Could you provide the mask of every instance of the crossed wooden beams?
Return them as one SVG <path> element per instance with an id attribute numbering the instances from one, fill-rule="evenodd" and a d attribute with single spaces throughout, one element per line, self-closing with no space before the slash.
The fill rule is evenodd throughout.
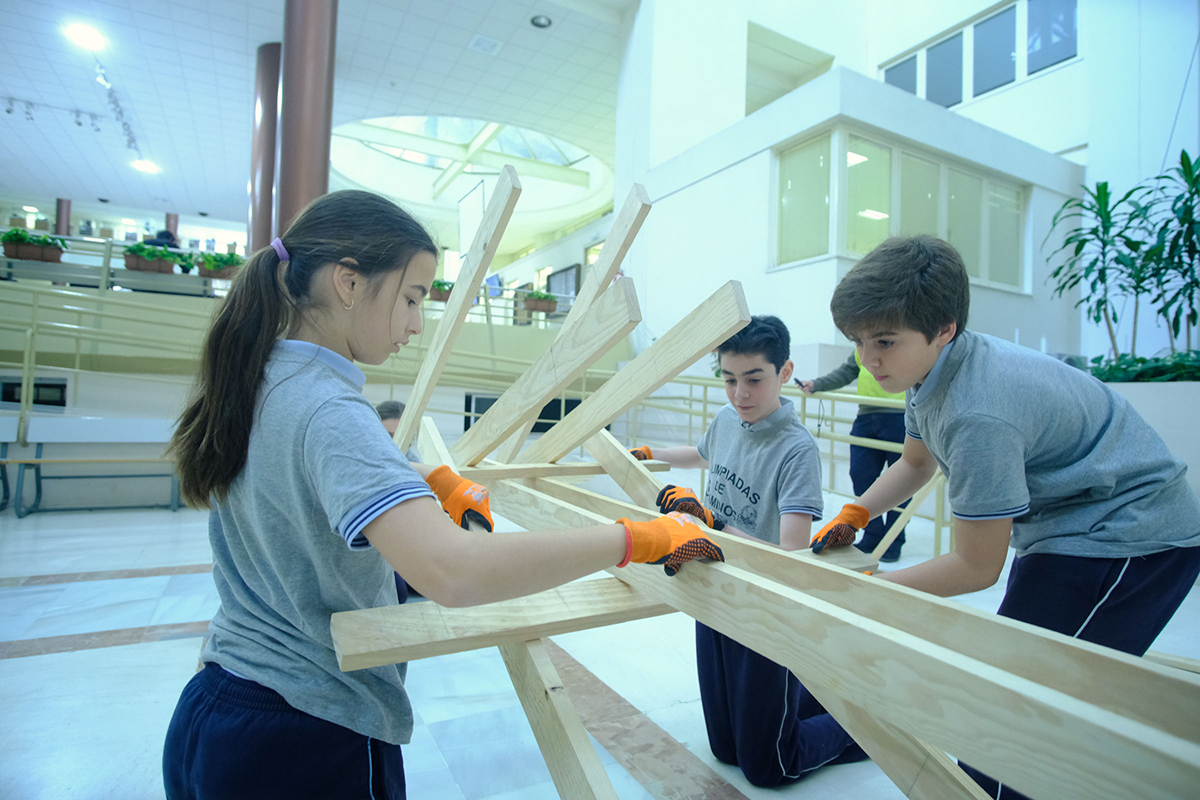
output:
<path id="1" fill-rule="evenodd" d="M 610 571 L 614 577 L 571 584 L 539 595 L 468 609 L 447 609 L 426 603 L 334 614 L 330 624 L 339 664 L 349 670 L 498 645 L 559 791 L 566 798 L 616 797 L 540 641 L 542 637 L 680 610 L 791 669 L 908 797 L 929 800 L 985 798 L 948 752 L 1019 791 L 1040 798 L 1176 798 L 1194 795 L 1200 783 L 1200 676 L 1019 623 L 861 575 L 864 553 L 840 551 L 833 558 L 781 551 L 768 545 L 714 532 L 726 555 L 726 563 L 691 563 L 671 579 L 658 568 L 635 564 Z M 650 206 L 636 185 L 615 223 L 599 268 L 588 277 L 557 341 L 453 447 L 446 448 L 430 419 L 420 419 L 441 367 L 422 368 L 395 439 L 404 447 L 416 433 L 423 461 L 448 464 L 488 484 L 493 510 L 527 528 L 573 527 L 656 516 L 652 503 L 661 485 L 645 462 L 635 461 L 604 427 L 744 325 L 750 317 L 737 282 L 724 286 L 514 459 L 538 410 L 635 325 L 639 315 L 631 282 L 610 282 Z M 506 167 L 460 278 L 470 289 L 450 297 L 470 298 L 481 281 L 520 188 L 515 175 Z M 562 479 L 603 469 L 633 501 L 608 499 Z M 466 300 L 443 317 L 435 343 L 448 351 L 465 317 Z M 581 444 L 596 464 L 555 463 Z"/>

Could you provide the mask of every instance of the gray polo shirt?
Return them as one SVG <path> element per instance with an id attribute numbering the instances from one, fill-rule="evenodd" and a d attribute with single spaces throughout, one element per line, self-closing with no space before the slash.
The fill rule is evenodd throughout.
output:
<path id="1" fill-rule="evenodd" d="M 726 405 L 719 411 L 698 444 L 699 454 L 709 462 L 709 473 L 704 502 L 720 520 L 758 538 L 776 545 L 780 544 L 780 515 L 789 513 L 810 514 L 816 522 L 823 512 L 820 457 L 813 437 L 798 419 L 793 403 L 783 398 L 781 407 L 763 420 L 752 425 L 741 421 L 732 405 Z"/>
<path id="2" fill-rule="evenodd" d="M 948 478 L 950 503 L 955 517 L 970 520 L 1014 518 L 1012 543 L 1018 554 L 1043 553 L 1090 557 L 1126 557 L 1148 555 L 1175 547 L 1200 546 L 1200 503 L 1186 483 L 1186 466 L 1171 455 L 1163 441 L 1122 397 L 1087 373 L 1029 349 L 986 335 L 964 330 L 942 353 L 924 383 L 908 390 L 905 428 L 910 437 L 922 439 Z"/>
<path id="3" fill-rule="evenodd" d="M 202 657 L 280 693 L 288 703 L 302 711 L 390 743 L 408 743 L 414 719 L 403 683 L 403 664 L 342 673 L 337 665 L 330 634 L 331 613 L 397 603 L 392 567 L 366 540 L 361 530 L 383 511 L 409 499 L 434 495 L 392 442 L 370 403 L 361 395 L 364 374 L 342 356 L 313 344 L 288 340 L 278 343 L 268 362 L 258 398 L 246 464 L 232 484 L 225 502 L 216 503 L 210 517 L 213 575 L 222 604 L 210 626 L 211 637 Z"/>

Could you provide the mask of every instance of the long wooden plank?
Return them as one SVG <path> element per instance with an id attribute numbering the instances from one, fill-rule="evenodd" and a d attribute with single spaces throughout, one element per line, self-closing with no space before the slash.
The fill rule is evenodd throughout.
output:
<path id="1" fill-rule="evenodd" d="M 932 491 L 939 489 L 943 476 L 939 468 L 928 482 L 914 494 L 907 507 L 901 509 L 896 521 L 892 524 L 871 554 L 874 559 L 879 560 L 906 526 Z"/>
<path id="2" fill-rule="evenodd" d="M 609 288 L 617 274 L 621 264 L 651 208 L 648 196 L 643 186 L 634 183 L 605 240 L 605 245 L 597 262 L 588 269 L 562 328 L 563 333 L 568 331 L 599 296 Z M 534 421 L 530 419 L 517 428 L 497 451 L 497 460 L 507 463 L 514 461 L 532 429 Z"/>
<path id="3" fill-rule="evenodd" d="M 552 590 L 507 601 L 466 608 L 446 608 L 431 602 L 340 612 L 331 615 L 331 631 L 340 669 L 348 671 L 513 643 L 672 613 L 671 607 L 651 599 L 613 577 L 573 582 Z"/>
<path id="4" fill-rule="evenodd" d="M 1064 798 L 1174 798 L 1188 795 L 1200 780 L 1200 707 L 1191 705 L 1183 712 L 1190 717 L 1189 739 L 1135 719 L 1142 714 L 1144 694 L 1136 691 L 1119 698 L 1116 709 L 1103 708 L 1005 671 L 972 657 L 975 642 L 968 642 L 964 652 L 953 651 L 728 563 L 693 563 L 672 579 L 642 565 L 610 570 L 620 578 L 793 670 L 807 683 L 850 698 L 879 718 L 933 747 L 948 750 L 1015 789 L 1033 796 Z M 492 497 L 506 517 L 526 526 L 595 524 L 599 517 L 507 480 Z M 1049 634 L 1026 625 L 1022 654 L 1037 650 Z M 1166 671 L 1143 666 L 1145 683 L 1158 683 Z M 843 580 L 882 589 L 880 582 L 842 573 Z M 1090 648 L 1070 643 L 1086 657 Z M 994 620 L 992 628 L 1003 631 L 1004 625 Z"/>
<path id="5" fill-rule="evenodd" d="M 525 423 L 534 421 L 546 403 L 559 394 L 636 327 L 642 318 L 633 282 L 625 280 L 617 283 L 585 311 L 575 326 L 563 329 L 557 339 L 450 448 L 460 466 L 475 465 Z"/>
<path id="6" fill-rule="evenodd" d="M 552 428 L 526 449 L 523 461 L 556 461 L 650 394 L 746 325 L 751 318 L 740 283 L 731 281 L 719 289 L 679 323 L 657 340 Z"/>
<path id="7" fill-rule="evenodd" d="M 1145 653 L 1143 657 L 1144 659 L 1160 665 L 1196 674 L 1200 674 L 1200 660 L 1158 651 L 1151 650 Z"/>
<path id="8" fill-rule="evenodd" d="M 414 438 L 431 396 L 481 284 L 509 221 L 521 192 L 521 184 L 512 166 L 505 166 L 501 171 L 483 217 L 470 248 L 467 252 L 456 285 L 457 291 L 452 292 L 420 369 L 393 438 L 401 450 L 406 450 Z"/>
<path id="9" fill-rule="evenodd" d="M 551 775 L 560 797 L 568 798 L 617 800 L 617 795 L 581 721 L 569 698 L 560 678 L 547 653 L 543 641 L 536 641 L 500 645 L 500 652 L 545 760 L 551 768 Z"/>
<path id="10" fill-rule="evenodd" d="M 631 498 L 639 506 L 652 509 L 657 506 L 657 498 L 665 484 L 643 467 L 641 462 L 630 453 L 608 430 L 602 428 L 583 443 L 584 450 L 604 467 L 606 472 Z"/>
<path id="11" fill-rule="evenodd" d="M 508 464 L 490 463 L 486 460 L 482 464 L 471 467 L 460 467 L 459 474 L 476 482 L 486 485 L 491 481 L 507 479 L 555 478 L 589 477 L 606 473 L 604 467 L 596 462 L 565 462 L 532 464 L 528 463 Z M 644 462 L 645 468 L 653 472 L 670 471 L 670 464 L 664 461 L 651 460 Z"/>

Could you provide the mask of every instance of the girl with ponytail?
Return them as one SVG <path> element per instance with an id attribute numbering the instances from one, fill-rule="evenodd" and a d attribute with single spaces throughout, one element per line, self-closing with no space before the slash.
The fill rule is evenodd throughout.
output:
<path id="1" fill-rule="evenodd" d="M 693 557 L 721 558 L 720 550 L 690 518 L 677 515 L 639 524 L 625 520 L 583 529 L 484 536 L 464 530 L 469 517 L 491 524 L 486 489 L 441 468 L 409 463 L 386 434 L 373 407 L 361 394 L 365 376 L 352 362 L 379 365 L 422 330 L 422 304 L 436 272 L 438 250 L 425 230 L 397 205 L 370 193 L 346 190 L 321 197 L 305 209 L 283 236 L 254 255 L 240 272 L 207 335 L 195 387 L 170 446 L 186 502 L 209 510 L 214 580 L 221 600 L 202 657 L 206 667 L 185 686 L 166 736 L 163 767 L 167 798 L 404 798 L 402 746 L 410 739 L 414 717 L 403 684 L 404 664 L 341 673 L 328 628 L 333 612 L 397 603 L 394 571 L 400 571 L 423 595 L 447 607 L 487 603 L 542 591 L 615 564 L 662 563 L 670 574 Z"/>

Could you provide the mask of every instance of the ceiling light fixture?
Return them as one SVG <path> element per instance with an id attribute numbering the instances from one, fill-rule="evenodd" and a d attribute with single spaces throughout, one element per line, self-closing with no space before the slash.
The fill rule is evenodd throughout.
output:
<path id="1" fill-rule="evenodd" d="M 160 167 L 153 162 L 145 159 L 139 159 L 132 162 L 132 166 L 136 169 L 143 172 L 151 174 L 156 174 L 160 172 Z"/>
<path id="2" fill-rule="evenodd" d="M 542 29 L 548 28 L 552 25 L 552 21 L 547 15 L 537 15 L 532 17 L 530 21 L 533 26 Z"/>
<path id="3" fill-rule="evenodd" d="M 96 72 L 96 82 L 106 89 L 110 89 L 113 85 L 108 80 L 104 68 L 98 63 L 95 70 Z"/>
<path id="4" fill-rule="evenodd" d="M 22 206 L 22 210 L 28 213 L 37 213 L 39 209 L 30 205 Z"/>
<path id="5" fill-rule="evenodd" d="M 886 213 L 870 209 L 865 209 L 856 213 L 858 216 L 877 221 L 887 219 L 890 216 Z"/>
<path id="6" fill-rule="evenodd" d="M 847 151 L 847 166 L 851 166 L 868 161 L 868 157 L 851 151 Z"/>
<path id="7" fill-rule="evenodd" d="M 136 220 L 127 218 L 123 218 L 121 221 L 122 224 L 127 226 L 131 225 L 135 225 L 137 224 Z"/>
<path id="8" fill-rule="evenodd" d="M 63 29 L 65 34 L 74 44 L 87 50 L 96 51 L 103 49 L 106 44 L 105 38 L 94 28 L 88 25 L 80 23 L 73 23 L 68 25 Z"/>

